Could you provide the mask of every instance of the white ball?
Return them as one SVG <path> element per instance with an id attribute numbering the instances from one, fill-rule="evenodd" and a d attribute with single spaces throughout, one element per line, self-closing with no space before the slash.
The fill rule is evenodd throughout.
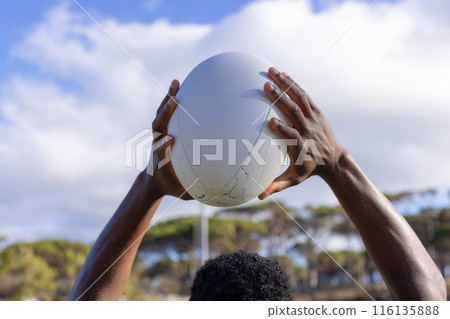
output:
<path id="1" fill-rule="evenodd" d="M 174 170 L 181 184 L 194 199 L 209 205 L 223 207 L 242 204 L 254 198 L 264 191 L 279 173 L 286 154 L 286 144 L 272 132 L 267 123 L 273 117 L 286 121 L 280 111 L 270 103 L 263 91 L 263 84 L 269 80 L 267 73 L 270 63 L 260 57 L 240 52 L 227 52 L 207 59 L 194 68 L 183 82 L 177 95 L 179 104 L 169 123 L 168 133 L 174 136 L 175 140 L 172 150 L 171 158 Z"/>

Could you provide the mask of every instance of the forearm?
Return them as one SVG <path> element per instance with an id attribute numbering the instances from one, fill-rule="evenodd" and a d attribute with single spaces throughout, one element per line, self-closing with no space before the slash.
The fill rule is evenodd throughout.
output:
<path id="1" fill-rule="evenodd" d="M 118 300 L 125 287 L 143 234 L 147 228 L 162 198 L 152 188 L 152 176 L 144 173 L 140 174 L 127 195 L 96 241 L 89 254 L 78 276 L 70 295 L 70 300 Z"/>
<path id="2" fill-rule="evenodd" d="M 399 300 L 440 300 L 446 298 L 445 283 L 435 264 L 410 226 L 389 201 L 369 179 L 359 167 L 348 152 L 344 152 L 336 166 L 329 169 L 323 177 L 330 186 L 349 217 L 358 230 L 367 249 L 394 297 Z"/>

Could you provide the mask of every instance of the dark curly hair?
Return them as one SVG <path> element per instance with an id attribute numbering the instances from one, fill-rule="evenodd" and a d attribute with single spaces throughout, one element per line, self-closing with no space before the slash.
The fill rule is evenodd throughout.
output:
<path id="1" fill-rule="evenodd" d="M 191 289 L 191 301 L 207 300 L 224 301 L 280 301 L 293 300 L 293 291 L 289 281 L 289 277 L 285 271 L 277 262 L 246 251 L 237 251 L 237 252 L 221 255 L 216 258 L 208 260 L 197 272 Z"/>

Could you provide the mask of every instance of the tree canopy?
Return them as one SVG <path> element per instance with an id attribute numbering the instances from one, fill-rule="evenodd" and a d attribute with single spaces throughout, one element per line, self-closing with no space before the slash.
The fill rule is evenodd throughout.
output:
<path id="1" fill-rule="evenodd" d="M 19 243 L 11 246 L 0 252 L 0 298 L 12 300 L 34 299 L 41 300 L 64 300 L 68 298 L 69 293 L 78 273 L 82 266 L 89 251 L 90 247 L 84 244 L 53 240 L 54 241 L 42 241 L 31 243 Z"/>

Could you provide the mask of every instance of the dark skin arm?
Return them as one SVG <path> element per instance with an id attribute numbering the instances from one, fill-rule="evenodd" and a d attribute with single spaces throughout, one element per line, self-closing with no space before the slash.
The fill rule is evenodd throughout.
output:
<path id="1" fill-rule="evenodd" d="M 297 139 L 297 145 L 287 147 L 291 164 L 283 174 L 277 178 L 258 198 L 263 199 L 271 194 L 300 183 L 312 175 L 318 175 L 330 186 L 338 200 L 357 229 L 369 253 L 385 281 L 394 299 L 399 300 L 446 300 L 446 286 L 443 278 L 435 264 L 414 232 L 406 221 L 383 194 L 369 179 L 357 164 L 349 152 L 339 144 L 330 126 L 322 113 L 305 91 L 286 74 L 271 68 L 268 75 L 277 84 L 278 88 L 267 82 L 264 88 L 266 94 L 272 102 L 278 99 L 275 105 L 288 117 L 292 126 L 271 118 L 270 126 L 274 133 L 285 139 Z M 306 139 L 312 140 L 317 147 L 326 165 L 318 165 L 316 161 L 306 161 L 301 165 L 294 164 Z M 280 96 L 285 89 L 287 94 Z"/>
<path id="2" fill-rule="evenodd" d="M 170 195 L 186 199 L 191 199 L 181 185 L 176 177 L 171 162 L 159 168 L 156 167 L 153 175 L 147 174 L 146 170 L 139 174 L 135 182 L 123 201 L 98 238 L 91 250 L 78 276 L 69 296 L 69 300 L 118 300 L 122 294 L 128 280 L 133 263 L 144 233 L 148 227 L 164 195 Z M 173 137 L 167 135 L 167 127 L 169 120 L 177 105 L 175 96 L 179 88 L 179 82 L 174 79 L 169 90 L 169 94 L 165 97 L 157 111 L 157 115 L 153 123 L 153 132 L 161 133 L 160 139 L 155 139 L 155 144 L 165 136 L 165 142 L 154 152 L 155 163 L 164 158 L 166 149 L 170 148 L 173 143 Z"/>

